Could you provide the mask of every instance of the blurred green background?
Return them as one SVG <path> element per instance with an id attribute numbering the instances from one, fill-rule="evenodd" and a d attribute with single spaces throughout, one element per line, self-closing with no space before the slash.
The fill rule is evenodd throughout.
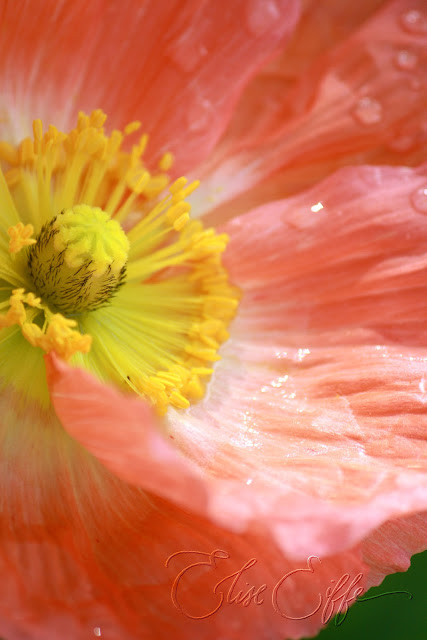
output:
<path id="1" fill-rule="evenodd" d="M 412 557 L 411 567 L 407 572 L 395 574 L 388 576 L 379 587 L 373 588 L 361 597 L 371 596 L 389 591 L 401 590 L 410 592 L 414 597 L 410 600 L 407 595 L 399 594 L 388 595 L 365 602 L 356 603 L 349 610 L 346 618 L 340 626 L 336 626 L 333 619 L 325 629 L 316 636 L 316 640 L 383 640 L 427 640 L 427 551 Z"/>

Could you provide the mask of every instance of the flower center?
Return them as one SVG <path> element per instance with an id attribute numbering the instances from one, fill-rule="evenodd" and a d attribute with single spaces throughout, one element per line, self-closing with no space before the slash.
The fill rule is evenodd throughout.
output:
<path id="1" fill-rule="evenodd" d="M 129 242 L 119 223 L 109 218 L 108 214 L 96 207 L 81 204 L 65 210 L 42 227 L 35 244 L 30 247 L 28 254 L 28 267 L 38 294 L 47 302 L 63 313 L 74 313 L 98 308 L 108 302 L 123 282 L 129 249 Z"/>
<path id="2" fill-rule="evenodd" d="M 43 355 L 53 350 L 73 365 L 84 367 L 102 380 L 144 397 L 162 413 L 170 406 L 185 408 L 203 396 L 221 345 L 228 337 L 227 326 L 234 316 L 240 293 L 230 284 L 221 260 L 228 238 L 190 218 L 190 206 L 186 199 L 199 183 L 188 184 L 184 176 L 171 184 L 167 173 L 174 159 L 168 152 L 159 160 L 157 172 L 148 170 L 142 160 L 148 137 L 144 135 L 127 151 L 122 149 L 122 143 L 139 129 L 139 122 L 130 123 L 123 132 L 113 131 L 109 137 L 104 132 L 105 115 L 99 110 L 89 116 L 80 113 L 76 127 L 66 135 L 51 125 L 44 134 L 40 120 L 33 123 L 34 137 L 25 139 L 17 148 L 0 140 L 0 224 L 5 231 L 0 237 L 0 385 L 12 384 L 26 397 L 34 397 L 45 407 L 49 403 Z"/>

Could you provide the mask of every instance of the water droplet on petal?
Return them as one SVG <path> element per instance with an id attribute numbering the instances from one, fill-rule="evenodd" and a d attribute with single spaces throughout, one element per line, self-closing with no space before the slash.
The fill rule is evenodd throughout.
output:
<path id="1" fill-rule="evenodd" d="M 415 209 L 422 213 L 427 213 L 427 186 L 420 188 L 413 193 L 411 197 L 411 202 Z"/>
<path id="2" fill-rule="evenodd" d="M 401 14 L 401 21 L 402 25 L 408 32 L 416 34 L 422 34 L 427 33 L 427 16 L 422 12 L 418 10 L 414 9 Z"/>
<path id="3" fill-rule="evenodd" d="M 417 54 L 412 51 L 406 50 L 401 50 L 396 53 L 395 59 L 395 63 L 398 68 L 405 71 L 410 71 L 416 68 L 418 62 L 418 58 Z"/>
<path id="4" fill-rule="evenodd" d="M 315 213 L 321 211 L 324 207 L 322 203 L 320 202 L 319 202 L 314 205 L 310 207 L 311 211 Z"/>
<path id="5" fill-rule="evenodd" d="M 382 121 L 383 110 L 381 104 L 376 99 L 366 96 L 358 101 L 353 111 L 353 115 L 358 122 L 364 125 L 372 125 Z"/>
<path id="6" fill-rule="evenodd" d="M 179 37 L 167 50 L 167 54 L 178 69 L 186 73 L 190 73 L 195 70 L 203 58 L 207 55 L 208 51 L 207 47 L 199 41 L 197 39 L 198 34 L 193 32 L 195 30 L 190 28 Z"/>
<path id="7" fill-rule="evenodd" d="M 390 141 L 388 145 L 391 151 L 402 153 L 408 151 L 415 145 L 416 142 L 414 134 L 402 134 L 398 135 Z"/>
<path id="8" fill-rule="evenodd" d="M 100 627 L 95 627 L 93 631 L 94 631 L 94 635 L 99 637 L 100 635 L 101 637 L 101 631 Z"/>
<path id="9" fill-rule="evenodd" d="M 250 33 L 255 36 L 261 36 L 273 27 L 281 17 L 281 11 L 277 1 L 275 0 L 249 0 L 247 6 L 247 23 Z"/>
<path id="10" fill-rule="evenodd" d="M 189 130 L 193 132 L 202 131 L 200 130 L 207 129 L 211 124 L 213 119 L 214 111 L 212 103 L 206 98 L 198 94 L 189 108 L 187 114 L 187 119 Z"/>

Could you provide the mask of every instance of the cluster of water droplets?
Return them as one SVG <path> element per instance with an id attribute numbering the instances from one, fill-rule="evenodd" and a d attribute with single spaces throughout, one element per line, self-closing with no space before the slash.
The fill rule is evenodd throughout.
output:
<path id="1" fill-rule="evenodd" d="M 369 126 L 377 124 L 382 121 L 384 114 L 384 110 L 383 106 L 379 100 L 373 96 L 365 95 L 358 100 L 352 112 L 353 116 L 358 123 L 365 126 Z M 410 75 L 406 80 L 409 84 L 409 88 L 415 91 L 419 91 L 422 86 L 420 79 L 414 74 L 419 63 L 419 55 L 417 51 L 411 48 L 402 48 L 397 51 L 394 56 L 393 63 L 397 69 Z M 400 26 L 407 32 L 413 35 L 422 35 L 427 34 L 427 13 L 414 9 L 405 12 L 399 17 Z M 393 142 L 394 150 L 403 152 L 409 150 L 415 141 L 413 135 L 405 134 L 399 139 L 397 139 Z"/>

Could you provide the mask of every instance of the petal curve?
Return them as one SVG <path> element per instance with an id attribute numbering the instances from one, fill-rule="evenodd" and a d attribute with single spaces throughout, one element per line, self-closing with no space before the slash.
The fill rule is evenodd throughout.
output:
<path id="1" fill-rule="evenodd" d="M 239 121 L 243 126 L 240 134 L 223 141 L 209 158 L 199 175 L 202 179 L 202 188 L 193 196 L 197 211 L 209 213 L 209 223 L 217 224 L 268 200 L 276 200 L 308 187 L 342 166 L 364 164 L 416 165 L 425 160 L 426 132 L 424 115 L 427 102 L 427 77 L 426 34 L 422 27 L 410 28 L 404 18 L 412 11 L 421 15 L 420 22 L 426 19 L 424 0 L 393 0 L 388 2 L 348 38 L 314 61 L 290 89 L 283 91 L 277 87 L 274 78 L 276 72 L 264 78 L 264 89 L 269 97 L 259 129 L 255 128 L 247 135 L 243 116 Z M 283 65 L 287 64 L 286 52 L 282 57 Z"/>

